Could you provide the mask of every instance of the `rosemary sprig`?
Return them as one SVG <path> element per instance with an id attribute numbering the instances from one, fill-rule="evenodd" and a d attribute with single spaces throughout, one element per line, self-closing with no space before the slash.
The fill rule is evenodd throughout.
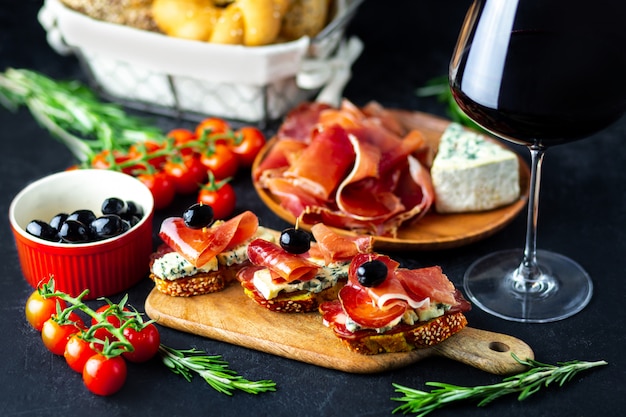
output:
<path id="1" fill-rule="evenodd" d="M 208 355 L 204 352 L 196 349 L 178 350 L 162 345 L 158 348 L 163 362 L 173 373 L 182 375 L 187 381 L 191 381 L 194 372 L 201 376 L 211 387 L 220 392 L 231 396 L 235 390 L 239 390 L 252 394 L 256 394 L 275 390 L 276 383 L 270 380 L 250 381 L 237 374 L 236 372 L 228 368 L 228 363 L 222 360 L 221 356 L 217 355 Z"/>
<path id="2" fill-rule="evenodd" d="M 578 373 L 598 366 L 607 365 L 606 361 L 597 361 L 593 362 L 579 361 L 560 362 L 555 365 L 545 364 L 532 359 L 522 360 L 513 354 L 515 360 L 529 368 L 527 371 L 505 378 L 499 383 L 488 385 L 468 387 L 436 382 L 427 382 L 426 386 L 437 387 L 429 392 L 422 391 L 395 384 L 396 392 L 401 393 L 405 396 L 391 399 L 405 403 L 393 410 L 392 412 L 415 413 L 417 417 L 423 417 L 435 410 L 459 401 L 468 400 L 478 401 L 477 406 L 484 406 L 496 399 L 509 394 L 518 394 L 518 401 L 524 400 L 541 389 L 555 383 L 561 386 L 572 379 Z"/>
<path id="3" fill-rule="evenodd" d="M 0 103 L 10 110 L 16 111 L 20 106 L 27 106 L 38 123 L 67 146 L 78 160 L 87 161 L 96 153 L 103 150 L 111 150 L 141 141 L 165 139 L 162 132 L 142 119 L 127 114 L 121 106 L 100 101 L 93 91 L 77 81 L 57 81 L 33 71 L 9 68 L 4 73 L 0 73 Z"/>

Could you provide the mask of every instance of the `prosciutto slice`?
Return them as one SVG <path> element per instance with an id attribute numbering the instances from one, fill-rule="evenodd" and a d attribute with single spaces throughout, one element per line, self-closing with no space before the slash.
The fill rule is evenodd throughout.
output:
<path id="1" fill-rule="evenodd" d="M 253 212 L 246 211 L 222 223 L 216 223 L 211 227 L 199 229 L 192 229 L 186 226 L 183 219 L 179 217 L 173 217 L 167 218 L 162 222 L 159 235 L 164 242 L 196 267 L 203 266 L 219 253 L 229 250 L 250 239 L 254 236 L 258 228 L 258 218 Z"/>
<path id="2" fill-rule="evenodd" d="M 261 239 L 254 239 L 248 246 L 247 252 L 248 257 L 252 264 L 263 267 L 268 268 L 272 274 L 272 279 L 275 281 L 279 280 L 285 282 L 302 281 L 306 281 L 315 277 L 320 267 L 301 256 L 289 253 L 284 250 L 279 246 L 271 242 Z"/>
<path id="3" fill-rule="evenodd" d="M 330 126 L 316 133 L 308 147 L 302 151 L 297 163 L 293 164 L 285 173 L 285 177 L 292 179 L 310 194 L 322 200 L 328 200 L 337 187 L 339 183 L 354 162 L 354 150 L 346 132 L 336 126 Z"/>
<path id="4" fill-rule="evenodd" d="M 306 143 L 296 140 L 286 139 L 277 142 L 268 152 L 253 173 L 253 178 L 257 181 L 263 182 L 262 176 L 265 178 L 271 178 L 277 176 L 281 176 L 284 171 L 298 158 L 301 151 L 307 147 Z"/>
<path id="5" fill-rule="evenodd" d="M 416 219 L 427 213 L 434 200 L 434 193 L 428 169 L 422 166 L 418 157 L 427 152 L 429 146 L 421 132 L 404 126 L 402 122 L 377 104 L 370 104 L 362 109 L 345 100 L 339 108 L 311 103 L 302 104 L 289 113 L 276 136 L 276 143 L 254 173 L 258 185 L 271 191 L 285 209 L 306 223 L 313 224 L 321 222 L 336 227 L 374 235 L 395 236 L 399 227 L 406 221 Z M 292 151 L 304 144 L 305 148 Z"/>
<path id="6" fill-rule="evenodd" d="M 430 267 L 410 270 L 411 269 L 399 269 L 396 273 L 398 279 L 412 298 L 419 299 L 429 298 L 434 301 L 452 305 L 456 305 L 455 291 L 455 287 L 448 279 L 439 266 Z"/>
<path id="7" fill-rule="evenodd" d="M 319 223 L 312 226 L 311 231 L 315 239 L 316 244 L 312 246 L 309 252 L 311 256 L 318 258 L 323 258 L 327 265 L 333 262 L 351 260 L 355 255 L 369 253 L 373 251 L 373 239 L 371 236 L 359 235 L 353 237 L 340 235 L 336 233 L 330 228 L 322 223 Z"/>
<path id="8" fill-rule="evenodd" d="M 348 283 L 339 291 L 339 300 L 346 315 L 356 323 L 365 328 L 376 329 L 392 325 L 410 309 L 418 309 L 422 307 L 427 307 L 432 303 L 444 303 L 452 306 L 449 311 L 453 312 L 466 311 L 470 309 L 470 305 L 455 288 L 438 266 L 415 269 L 400 268 L 399 263 L 384 255 L 376 254 L 361 254 L 354 257 L 350 265 L 348 275 Z M 371 260 L 379 260 L 387 266 L 388 274 L 385 280 L 379 285 L 375 287 L 364 287 L 358 281 L 356 271 L 364 263 Z M 335 311 L 334 316 L 339 317 Z"/>

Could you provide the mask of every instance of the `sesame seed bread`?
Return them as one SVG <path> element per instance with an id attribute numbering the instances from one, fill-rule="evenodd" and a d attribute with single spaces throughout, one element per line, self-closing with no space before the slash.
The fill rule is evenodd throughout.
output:
<path id="1" fill-rule="evenodd" d="M 167 295 L 183 297 L 187 297 L 215 292 L 222 290 L 235 279 L 236 272 L 236 268 L 232 267 L 220 267 L 217 271 L 213 271 L 209 273 L 201 273 L 191 276 L 172 280 L 162 279 L 151 273 L 150 278 L 154 281 L 156 289 Z"/>
<path id="2" fill-rule="evenodd" d="M 373 330 L 361 330 L 349 336 L 344 333 L 337 332 L 332 323 L 328 323 L 335 334 L 349 350 L 362 354 L 369 355 L 384 353 L 408 352 L 416 349 L 429 347 L 440 343 L 461 330 L 467 325 L 467 319 L 461 311 L 453 314 L 447 314 L 430 320 L 426 322 L 420 322 L 414 326 L 400 325 L 384 333 L 377 333 Z"/>
<path id="3" fill-rule="evenodd" d="M 316 293 L 305 291 L 300 291 L 288 293 L 280 293 L 277 297 L 267 300 L 260 294 L 250 282 L 242 282 L 245 294 L 261 306 L 266 308 L 271 311 L 285 313 L 304 313 L 317 311 L 320 304 L 326 301 L 336 300 L 340 289 L 343 285 L 339 284 Z"/>

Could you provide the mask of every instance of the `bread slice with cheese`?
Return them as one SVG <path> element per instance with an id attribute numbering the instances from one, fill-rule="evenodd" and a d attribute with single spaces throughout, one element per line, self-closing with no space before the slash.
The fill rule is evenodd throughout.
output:
<path id="1" fill-rule="evenodd" d="M 297 313 L 317 311 L 320 304 L 326 301 L 335 300 L 338 292 L 347 279 L 348 268 L 349 262 L 338 262 L 326 266 L 321 259 L 308 258 L 308 260 L 319 265 L 315 277 L 302 281 L 276 283 L 269 269 L 264 267 L 250 266 L 242 269 L 238 274 L 238 278 L 241 282 L 244 289 L 244 293 L 251 298 L 258 304 L 274 312 L 291 313 Z"/>
<path id="2" fill-rule="evenodd" d="M 298 254 L 289 253 L 279 245 L 256 240 L 248 245 L 248 256 L 252 265 L 241 269 L 237 276 L 246 294 L 258 304 L 274 312 L 289 313 L 301 313 L 317 311 L 319 305 L 326 301 L 335 300 L 339 291 L 347 281 L 349 264 L 353 256 L 364 253 L 370 253 L 373 249 L 373 238 L 369 236 L 342 236 L 323 224 L 319 223 L 312 226 L 311 231 L 315 240 L 307 252 Z"/>
<path id="3" fill-rule="evenodd" d="M 267 239 L 271 241 L 276 240 L 276 231 L 258 226 L 258 218 L 253 212 L 246 211 L 228 220 L 219 220 L 205 227 L 190 227 L 182 217 L 170 217 L 163 220 L 159 233 L 163 243 L 151 257 L 150 264 L 150 277 L 159 291 L 172 296 L 192 296 L 219 291 L 235 279 L 237 272 L 249 263 L 247 255 L 247 245 L 255 239 Z"/>
<path id="4" fill-rule="evenodd" d="M 366 256 L 356 255 L 349 266 L 348 283 L 338 292 L 338 300 L 322 303 L 319 308 L 323 321 L 349 350 L 366 355 L 403 352 L 436 345 L 462 330 L 468 324 L 464 312 L 472 308 L 438 266 L 413 269 L 401 268 L 399 263 L 387 256 L 373 253 Z M 373 263 L 377 263 L 377 270 L 383 274 L 374 280 L 367 276 Z"/>
<path id="5" fill-rule="evenodd" d="M 489 210 L 509 204 L 518 199 L 520 194 L 519 177 L 519 161 L 516 154 L 483 135 L 466 129 L 455 123 L 451 123 L 442 135 L 436 156 L 431 167 L 431 174 L 435 195 L 435 207 L 438 213 L 448 213 L 471 212 Z"/>
<path id="6" fill-rule="evenodd" d="M 181 296 L 185 297 L 199 295 L 223 290 L 227 285 L 236 280 L 236 276 L 239 270 L 250 264 L 247 257 L 247 246 L 252 240 L 259 238 L 274 241 L 276 237 L 275 232 L 267 228 L 259 227 L 255 235 L 251 238 L 231 249 L 218 254 L 202 266 L 196 267 L 179 253 L 163 245 L 153 256 L 150 265 L 150 277 L 159 291 L 172 296 Z"/>

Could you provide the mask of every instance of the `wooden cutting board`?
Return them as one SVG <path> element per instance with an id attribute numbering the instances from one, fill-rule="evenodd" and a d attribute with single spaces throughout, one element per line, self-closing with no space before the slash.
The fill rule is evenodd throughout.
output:
<path id="1" fill-rule="evenodd" d="M 532 349 L 524 342 L 511 336 L 468 327 L 437 346 L 405 353 L 390 353 L 375 355 L 363 355 L 349 351 L 322 322 L 321 316 L 317 313 L 297 314 L 276 313 L 259 306 L 246 296 L 239 285 L 233 284 L 222 292 L 192 297 L 172 297 L 153 289 L 146 299 L 145 312 L 160 325 L 303 362 L 319 366 L 352 373 L 374 373 L 392 370 L 412 364 L 433 355 L 446 357 L 494 374 L 505 375 L 524 371 L 523 367 L 512 358 L 511 353 L 515 353 L 520 359 L 535 358 Z"/>

